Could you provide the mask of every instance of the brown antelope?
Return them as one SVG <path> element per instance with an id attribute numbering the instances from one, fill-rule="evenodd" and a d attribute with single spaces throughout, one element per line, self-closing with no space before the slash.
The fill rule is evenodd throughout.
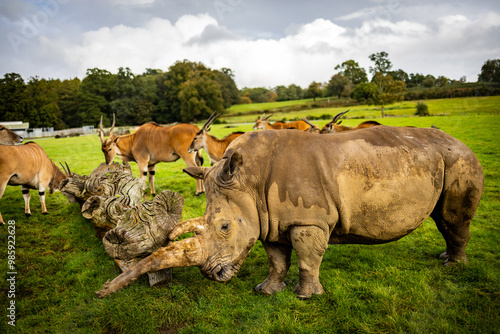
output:
<path id="1" fill-rule="evenodd" d="M 305 132 L 314 133 L 320 133 L 321 130 L 320 129 L 317 125 L 312 124 L 307 118 L 303 118 L 302 120 L 307 123 L 310 127 L 309 128 L 305 130 Z"/>
<path id="2" fill-rule="evenodd" d="M 339 132 L 365 128 L 376 126 L 381 124 L 375 121 L 366 121 L 361 123 L 356 127 L 353 128 L 341 125 L 342 121 L 338 122 L 337 122 L 343 115 L 349 111 L 350 110 L 347 110 L 336 115 L 331 122 L 327 123 L 321 130 L 320 133 L 323 134 Z"/>
<path id="3" fill-rule="evenodd" d="M 266 117 L 264 113 L 261 118 L 257 120 L 253 128 L 255 130 L 261 129 L 270 130 L 291 129 L 306 130 L 310 127 L 307 123 L 301 120 L 297 121 L 288 122 L 278 121 L 271 125 L 268 120 L 273 114 Z"/>
<path id="4" fill-rule="evenodd" d="M 20 144 L 23 140 L 23 137 L 18 135 L 18 134 L 4 126 L 0 124 L 0 145 L 16 145 Z"/>
<path id="5" fill-rule="evenodd" d="M 154 179 L 155 175 L 155 165 L 160 162 L 173 162 L 182 157 L 187 166 L 195 166 L 200 165 L 198 154 L 188 153 L 188 147 L 199 129 L 197 126 L 189 124 L 180 124 L 167 127 L 163 127 L 153 122 L 146 123 L 139 127 L 135 133 L 127 135 L 115 135 L 113 132 L 115 124 L 115 117 L 113 114 L 113 121 L 108 138 L 104 139 L 104 132 L 102 124 L 102 115 L 100 124 L 99 133 L 106 164 L 111 164 L 116 154 L 126 164 L 132 161 L 137 163 L 141 174 L 140 178 L 144 180 L 149 171 L 149 181 L 151 189 L 151 195 L 155 195 Z M 203 182 L 200 180 L 196 180 L 196 196 L 204 192 Z"/>
<path id="6" fill-rule="evenodd" d="M 45 202 L 45 192 L 47 189 L 52 193 L 60 188 L 61 181 L 67 177 L 50 159 L 42 148 L 37 144 L 33 142 L 29 142 L 25 144 L 17 146 L 0 146 L 0 197 L 1 199 L 7 185 L 16 186 L 21 185 L 22 192 L 25 202 L 25 215 L 31 216 L 30 205 L 30 189 L 37 189 L 39 193 L 43 214 L 48 214 Z M 4 224 L 2 217 L 0 212 L 0 224 Z"/>
<path id="7" fill-rule="evenodd" d="M 209 134 L 211 124 L 220 114 L 213 113 L 210 117 L 200 130 L 196 134 L 191 143 L 187 152 L 194 153 L 204 148 L 208 155 L 211 165 L 212 165 L 221 160 L 224 153 L 229 144 L 236 138 L 242 135 L 245 132 L 234 132 L 228 135 L 222 139 L 219 139 Z"/>

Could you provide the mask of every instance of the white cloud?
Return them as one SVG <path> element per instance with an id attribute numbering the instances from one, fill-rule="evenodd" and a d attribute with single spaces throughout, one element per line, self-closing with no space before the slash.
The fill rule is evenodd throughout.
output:
<path id="1" fill-rule="evenodd" d="M 228 67 L 234 71 L 238 87 L 245 87 L 287 85 L 294 83 L 306 88 L 312 81 L 325 82 L 335 73 L 334 66 L 352 58 L 367 69 L 371 65 L 368 56 L 374 52 L 387 51 L 395 69 L 402 69 L 409 73 L 444 75 L 455 80 L 464 75 L 474 82 L 485 60 L 498 57 L 500 50 L 498 31 L 500 16 L 495 13 L 488 13 L 473 20 L 463 16 L 446 16 L 436 21 L 434 27 L 406 20 L 395 22 L 379 18 L 364 22 L 358 29 L 345 28 L 325 19 L 317 19 L 307 24 L 294 28 L 292 33 L 280 39 L 267 38 L 250 40 L 234 34 L 208 14 L 182 16 L 175 22 L 159 18 L 152 18 L 139 28 L 122 25 L 106 27 L 84 33 L 79 40 L 38 38 L 37 51 L 41 50 L 47 66 L 37 72 L 40 76 L 54 77 L 66 68 L 66 72 L 83 77 L 87 68 L 99 67 L 114 72 L 121 66 L 131 68 L 134 73 L 141 73 L 147 68 L 159 68 L 165 70 L 178 60 L 200 61 L 212 68 Z M 27 59 L 19 59 L 20 64 Z"/>

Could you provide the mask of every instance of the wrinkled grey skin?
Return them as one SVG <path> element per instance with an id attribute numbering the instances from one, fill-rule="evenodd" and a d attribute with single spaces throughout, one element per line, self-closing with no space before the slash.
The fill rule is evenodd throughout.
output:
<path id="1" fill-rule="evenodd" d="M 123 287 L 143 273 L 171 266 L 197 265 L 206 277 L 219 281 L 229 280 L 237 271 L 257 240 L 261 241 L 268 255 L 269 275 L 255 290 L 270 295 L 285 288 L 284 279 L 289 268 L 292 249 L 296 252 L 300 276 L 295 292 L 301 299 L 324 292 L 319 279 L 319 267 L 328 244 L 350 243 L 371 244 L 384 243 L 396 240 L 412 232 L 429 216 L 433 218 L 446 243 L 446 250 L 441 256 L 447 265 L 466 260 L 465 249 L 470 237 L 469 224 L 475 213 L 483 191 L 484 178 L 481 166 L 472 151 L 459 141 L 439 130 L 378 126 L 371 128 L 329 135 L 310 134 L 297 131 L 263 131 L 248 133 L 235 140 L 228 148 L 222 160 L 211 168 L 189 167 L 184 170 L 192 176 L 206 180 L 207 207 L 203 217 L 182 223 L 170 236 L 171 241 L 184 232 L 196 232 L 192 238 L 174 242 L 142 262 L 107 285 L 97 294 L 102 297 Z"/>

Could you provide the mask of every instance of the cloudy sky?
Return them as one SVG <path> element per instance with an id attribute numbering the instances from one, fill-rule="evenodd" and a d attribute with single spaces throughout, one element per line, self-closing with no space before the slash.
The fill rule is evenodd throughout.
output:
<path id="1" fill-rule="evenodd" d="M 500 58 L 500 0 L 421 0 L 417 1 L 403 0 L 320 1 L 308 0 L 114 0 L 3 0 L 0 6 L 0 76 L 12 72 L 19 73 L 25 80 L 32 76 L 64 79 L 76 77 L 84 78 L 87 69 L 97 67 L 116 74 L 118 67 L 130 67 L 133 73 L 140 74 L 147 68 L 167 69 L 177 60 L 199 61 L 214 69 L 226 67 L 233 70 L 238 88 L 297 84 L 306 88 L 312 81 L 325 82 L 336 72 L 333 67 L 352 58 L 368 71 L 370 64 L 369 55 L 383 50 L 388 53 L 394 69 L 402 69 L 408 73 L 419 73 L 458 79 L 465 76 L 468 81 L 476 81 L 485 60 Z"/>

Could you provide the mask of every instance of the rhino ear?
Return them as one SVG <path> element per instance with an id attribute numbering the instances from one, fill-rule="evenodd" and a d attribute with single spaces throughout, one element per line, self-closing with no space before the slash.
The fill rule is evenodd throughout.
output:
<path id="1" fill-rule="evenodd" d="M 236 169 L 243 164 L 243 158 L 240 152 L 238 151 L 234 151 L 227 159 L 224 164 L 220 174 L 219 175 L 222 179 L 226 181 L 230 180 L 233 176 Z"/>
<path id="2" fill-rule="evenodd" d="M 196 179 L 200 179 L 203 180 L 205 176 L 205 172 L 208 167 L 204 167 L 192 166 L 191 167 L 187 167 L 183 169 L 183 171 L 192 177 Z"/>

